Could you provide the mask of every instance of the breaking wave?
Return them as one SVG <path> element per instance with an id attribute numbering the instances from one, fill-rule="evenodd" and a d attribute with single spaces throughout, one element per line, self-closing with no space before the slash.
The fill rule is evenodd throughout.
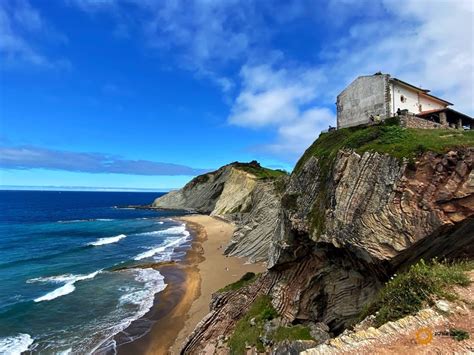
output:
<path id="1" fill-rule="evenodd" d="M 89 243 L 88 245 L 93 246 L 98 246 L 110 244 L 115 243 L 127 237 L 125 234 L 121 234 L 113 237 L 101 238 L 100 238 L 94 242 Z"/>
<path id="2" fill-rule="evenodd" d="M 101 221 L 103 222 L 114 221 L 114 219 L 104 218 L 100 218 L 94 219 L 85 219 L 67 220 L 60 220 L 56 222 L 65 224 L 70 223 L 77 223 L 88 222 Z"/>
<path id="3" fill-rule="evenodd" d="M 0 353 L 8 355 L 19 355 L 23 352 L 27 351 L 29 347 L 35 340 L 28 334 L 20 333 L 18 335 L 0 338 Z"/>
<path id="4" fill-rule="evenodd" d="M 120 309 L 124 307 L 127 308 L 133 305 L 139 308 L 131 315 L 122 319 L 120 323 L 108 329 L 110 330 L 109 337 L 103 341 L 100 345 L 96 346 L 93 351 L 106 349 L 108 348 L 115 349 L 116 343 L 113 337 L 115 335 L 127 328 L 134 321 L 142 317 L 150 310 L 154 303 L 154 295 L 159 292 L 163 291 L 167 285 L 164 281 L 164 278 L 159 271 L 150 268 L 146 269 L 135 269 L 130 271 L 135 273 L 135 280 L 145 285 L 142 289 L 133 289 L 132 292 L 122 295 L 119 300 Z"/>
<path id="5" fill-rule="evenodd" d="M 188 231 L 186 230 L 186 226 L 187 225 L 183 224 L 182 225 L 168 228 L 168 229 L 161 230 L 157 231 L 147 232 L 136 234 L 134 234 L 138 236 L 155 235 L 184 235 L 188 236 L 190 235 Z"/>
<path id="6" fill-rule="evenodd" d="M 92 273 L 84 275 L 79 275 L 69 274 L 47 277 L 43 277 L 27 280 L 27 283 L 42 282 L 61 283 L 65 283 L 64 285 L 42 296 L 34 299 L 34 303 L 35 302 L 49 301 L 62 296 L 72 293 L 75 289 L 75 284 L 76 282 L 94 278 L 98 274 L 102 271 L 99 270 Z"/>
<path id="7" fill-rule="evenodd" d="M 150 249 L 144 252 L 137 255 L 133 260 L 140 260 L 153 257 L 157 254 L 166 254 L 166 258 L 170 256 L 169 251 L 182 244 L 187 242 L 189 239 L 190 233 L 186 230 L 185 223 L 180 226 L 173 227 L 163 230 L 159 231 L 149 232 L 138 234 L 141 235 L 179 235 L 182 237 L 175 237 L 167 238 L 164 244 Z"/>

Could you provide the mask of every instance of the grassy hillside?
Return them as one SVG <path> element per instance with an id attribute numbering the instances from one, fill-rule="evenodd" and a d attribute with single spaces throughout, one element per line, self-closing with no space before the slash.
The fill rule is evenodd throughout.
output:
<path id="1" fill-rule="evenodd" d="M 306 151 L 295 167 L 295 171 L 298 171 L 304 164 L 309 157 L 316 156 L 322 160 L 323 165 L 333 160 L 339 150 L 344 148 L 353 149 L 359 153 L 363 153 L 367 151 L 376 151 L 382 153 L 386 153 L 398 158 L 410 158 L 426 151 L 430 151 L 442 153 L 451 148 L 463 146 L 474 146 L 474 131 L 410 129 L 399 127 L 398 119 L 395 118 L 386 120 L 383 124 L 371 126 L 346 128 L 322 134 Z"/>

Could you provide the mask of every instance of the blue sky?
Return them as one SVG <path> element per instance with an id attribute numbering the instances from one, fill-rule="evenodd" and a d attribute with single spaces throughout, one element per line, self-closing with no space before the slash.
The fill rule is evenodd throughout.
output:
<path id="1" fill-rule="evenodd" d="M 382 71 L 424 87 L 454 103 L 458 110 L 473 114 L 474 81 L 473 46 L 473 3 L 469 1 L 420 0 L 242 1 L 192 0 L 182 1 L 122 0 L 9 0 L 0 2 L 0 184 L 4 186 L 64 186 L 166 189 L 180 187 L 195 175 L 233 161 L 259 160 L 263 165 L 291 170 L 298 157 L 323 129 L 335 124 L 335 97 L 355 76 Z"/>

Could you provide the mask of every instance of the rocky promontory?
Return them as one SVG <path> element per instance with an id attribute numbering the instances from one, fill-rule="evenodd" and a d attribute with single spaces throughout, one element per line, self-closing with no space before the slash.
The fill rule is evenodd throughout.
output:
<path id="1" fill-rule="evenodd" d="M 236 229 L 231 242 L 225 250 L 226 254 L 248 258 L 252 261 L 266 261 L 268 254 L 268 250 L 271 243 L 270 239 L 275 228 L 280 205 L 277 190 L 277 185 L 289 177 L 282 171 L 265 168 L 255 161 L 248 163 L 235 162 L 224 166 L 215 171 L 201 175 L 193 179 L 180 190 L 173 191 L 155 200 L 152 205 L 153 208 L 180 209 L 189 210 L 222 218 L 236 224 Z"/>
<path id="2" fill-rule="evenodd" d="M 267 261 L 268 270 L 241 288 L 214 295 L 210 313 L 199 324 L 183 346 L 183 353 L 226 353 L 237 333 L 245 335 L 245 314 L 254 312 L 262 297 L 267 297 L 274 316 L 271 321 L 263 316 L 260 324 L 258 315 L 249 321 L 260 334 L 257 340 L 249 340 L 249 348 L 256 342 L 268 350 L 281 348 L 290 353 L 297 353 L 342 332 L 357 322 L 363 309 L 370 304 L 390 277 L 422 259 L 471 260 L 474 255 L 474 131 L 461 132 L 401 128 L 395 120 L 380 125 L 342 129 L 321 135 L 299 160 L 291 176 L 261 181 L 231 165 L 225 166 L 208 176 L 195 178 L 183 190 L 158 199 L 154 204 L 165 207 L 189 207 L 204 213 L 222 216 L 236 223 L 237 229 L 226 252 Z M 282 343 L 278 336 L 269 341 L 265 335 L 275 322 L 287 333 L 303 326 L 311 330 L 310 342 L 290 342 L 307 337 L 304 332 Z M 226 338 L 222 334 L 234 334 Z"/>

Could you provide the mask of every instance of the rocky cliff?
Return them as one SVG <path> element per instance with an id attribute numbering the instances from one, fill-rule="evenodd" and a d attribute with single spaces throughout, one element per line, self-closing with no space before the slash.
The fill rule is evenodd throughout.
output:
<path id="1" fill-rule="evenodd" d="M 286 180 L 287 174 L 281 171 L 263 168 L 256 161 L 248 163 L 232 163 L 222 167 L 216 171 L 201 175 L 192 180 L 180 190 L 173 191 L 155 200 L 152 206 L 158 208 L 190 210 L 224 218 L 236 224 L 236 229 L 232 240 L 225 250 L 226 254 L 248 258 L 251 262 L 267 260 L 268 252 L 280 207 L 278 193 L 276 189 L 277 181 Z"/>
<path id="2" fill-rule="evenodd" d="M 239 231 L 262 226 L 258 235 L 265 235 L 271 246 L 268 250 L 268 271 L 251 284 L 239 290 L 215 295 L 209 315 L 200 323 L 183 348 L 184 353 L 198 353 L 205 348 L 211 353 L 227 346 L 221 335 L 232 333 L 237 321 L 248 311 L 255 299 L 261 295 L 270 295 L 273 306 L 285 324 L 308 324 L 323 323 L 332 334 L 338 334 L 356 320 L 362 308 L 371 300 L 391 274 L 422 258 L 472 258 L 474 254 L 474 132 L 451 133 L 403 129 L 395 124 L 390 123 L 375 127 L 345 129 L 323 135 L 308 149 L 285 184 L 265 198 L 265 191 L 249 195 L 249 213 L 242 220 L 233 244 L 227 250 L 251 254 L 252 240 L 246 240 L 251 233 L 238 235 Z"/>

